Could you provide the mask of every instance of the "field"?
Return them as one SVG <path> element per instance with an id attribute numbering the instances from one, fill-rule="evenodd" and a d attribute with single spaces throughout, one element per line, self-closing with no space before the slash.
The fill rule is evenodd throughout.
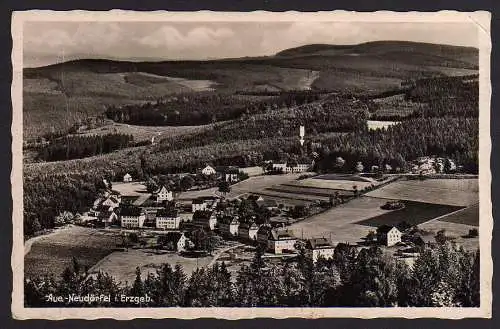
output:
<path id="1" fill-rule="evenodd" d="M 380 208 L 387 201 L 382 199 L 372 198 L 363 196 L 352 200 L 346 203 L 294 224 L 290 226 L 296 236 L 300 238 L 324 237 L 331 238 L 333 243 L 347 242 L 355 244 L 361 241 L 360 238 L 365 236 L 372 228 L 367 226 L 356 224 L 360 221 L 389 212 Z"/>
<path id="2" fill-rule="evenodd" d="M 401 122 L 393 121 L 382 121 L 368 120 L 367 123 L 368 129 L 371 130 L 381 129 L 385 129 L 393 125 L 398 124 Z"/>
<path id="3" fill-rule="evenodd" d="M 114 249 L 118 240 L 115 233 L 74 226 L 67 229 L 58 230 L 56 232 L 36 239 L 31 246 L 31 250 L 25 256 L 25 277 L 45 275 L 53 275 L 58 278 L 67 266 L 71 266 L 73 257 L 76 257 L 83 269 L 85 267 L 89 268 L 96 264 L 99 260 L 111 253 Z"/>
<path id="4" fill-rule="evenodd" d="M 117 191 L 123 196 L 127 196 L 131 197 L 134 196 L 140 196 L 146 193 L 147 193 L 147 191 L 146 186 L 139 182 L 132 182 L 128 183 L 120 182 L 112 182 L 112 189 Z"/>
<path id="5" fill-rule="evenodd" d="M 359 191 L 372 185 L 377 185 L 377 181 L 362 177 L 353 176 L 337 175 L 323 175 L 321 176 L 317 176 L 313 178 L 308 178 L 303 180 L 297 181 L 293 183 L 294 186 L 316 188 L 320 188 L 334 190 L 343 190 L 352 191 L 355 185 Z"/>
<path id="6" fill-rule="evenodd" d="M 312 188 L 299 186 L 291 184 L 280 184 L 282 185 L 277 185 L 267 189 L 268 191 L 272 191 L 288 193 L 292 193 L 316 196 L 321 197 L 328 197 L 335 194 L 336 192 L 342 195 L 353 195 L 352 191 L 340 190 L 329 189 L 323 188 Z"/>
<path id="7" fill-rule="evenodd" d="M 95 135 L 103 135 L 113 133 L 118 133 L 132 135 L 135 142 L 144 141 L 151 141 L 152 137 L 155 137 L 156 142 L 164 138 L 173 137 L 190 134 L 199 133 L 210 127 L 210 125 L 190 126 L 145 126 L 131 125 L 119 123 L 112 123 L 112 124 L 89 130 L 76 136 Z"/>
<path id="8" fill-rule="evenodd" d="M 390 116 L 405 117 L 411 114 L 420 108 L 423 104 L 404 99 L 404 95 L 401 94 L 388 97 L 375 99 L 372 101 L 379 107 L 372 115 L 376 117 L 379 116 L 383 117 L 386 116 Z"/>
<path id="9" fill-rule="evenodd" d="M 478 179 L 429 179 L 424 181 L 416 180 L 408 180 L 395 182 L 375 190 L 367 193 L 367 196 L 379 198 L 394 199 L 451 205 L 460 206 L 468 206 L 478 202 Z"/>
<path id="10" fill-rule="evenodd" d="M 466 225 L 471 226 L 479 226 L 479 204 L 475 204 L 466 208 L 461 211 L 456 212 L 447 216 L 441 217 L 439 221 Z"/>
<path id="11" fill-rule="evenodd" d="M 411 201 L 404 201 L 405 207 L 402 209 L 392 211 L 358 222 L 358 224 L 376 227 L 383 225 L 396 225 L 401 222 L 404 221 L 412 225 L 418 225 L 433 219 L 455 211 L 461 209 L 461 207 L 446 205 L 426 203 Z"/>

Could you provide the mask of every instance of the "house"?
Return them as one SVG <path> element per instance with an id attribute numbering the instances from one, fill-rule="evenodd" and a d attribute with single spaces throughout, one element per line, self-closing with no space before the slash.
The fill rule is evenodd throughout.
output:
<path id="1" fill-rule="evenodd" d="M 227 215 L 218 219 L 219 230 L 222 235 L 230 237 L 234 237 L 238 235 L 239 231 L 238 230 L 240 223 L 237 218 L 236 216 L 228 216 Z"/>
<path id="2" fill-rule="evenodd" d="M 201 171 L 202 174 L 206 176 L 216 175 L 214 174 L 216 174 L 216 170 L 212 167 L 210 165 L 206 165 Z"/>
<path id="3" fill-rule="evenodd" d="M 132 182 L 132 176 L 128 173 L 126 173 L 123 177 L 123 182 Z"/>
<path id="4" fill-rule="evenodd" d="M 325 259 L 329 259 L 333 258 L 335 247 L 325 238 L 315 238 L 311 239 L 308 239 L 305 246 L 306 250 L 306 254 L 314 263 L 321 257 Z"/>
<path id="5" fill-rule="evenodd" d="M 109 210 L 109 209 L 100 212 L 98 217 L 98 223 L 105 227 L 109 226 L 117 222 L 118 220 L 118 216 L 113 210 Z"/>
<path id="6" fill-rule="evenodd" d="M 91 208 L 88 214 L 91 217 L 99 217 L 101 212 L 106 212 L 113 211 L 114 209 L 113 207 L 104 205 L 103 204 L 99 204 L 98 206 Z"/>
<path id="7" fill-rule="evenodd" d="M 124 228 L 142 228 L 146 219 L 146 213 L 138 207 L 130 206 L 128 207 L 122 207 L 120 210 L 121 226 Z"/>
<path id="8" fill-rule="evenodd" d="M 169 232 L 165 234 L 164 239 L 164 244 L 169 245 L 170 245 L 172 249 L 178 252 L 182 252 L 186 250 L 189 244 L 189 240 L 185 235 L 183 232 Z"/>
<path id="9" fill-rule="evenodd" d="M 293 236 L 293 232 L 283 229 L 272 229 L 267 241 L 267 249 L 276 254 L 281 254 L 285 251 L 295 251 L 295 244 L 298 240 Z"/>
<path id="10" fill-rule="evenodd" d="M 206 228 L 212 230 L 214 230 L 217 223 L 217 219 L 214 212 L 207 210 L 203 210 L 205 211 L 196 211 L 193 215 L 193 225 L 200 227 Z"/>
<path id="11" fill-rule="evenodd" d="M 111 195 L 105 199 L 102 203 L 102 205 L 113 208 L 113 209 L 119 207 L 121 200 L 121 198 L 117 196 L 113 195 Z"/>
<path id="12" fill-rule="evenodd" d="M 377 241 L 382 244 L 389 247 L 395 245 L 401 241 L 402 234 L 397 227 L 387 225 L 383 225 L 377 228 Z"/>
<path id="13" fill-rule="evenodd" d="M 239 227 L 238 228 L 238 233 L 239 237 L 245 240 L 254 241 L 258 240 L 257 239 L 257 233 L 259 229 L 259 226 L 253 222 L 248 222 L 250 223 L 240 223 Z"/>
<path id="14" fill-rule="evenodd" d="M 253 194 L 253 195 L 248 196 L 247 199 L 248 200 L 253 201 L 257 203 L 259 202 L 263 202 L 264 200 L 265 199 L 261 196 Z"/>
<path id="15" fill-rule="evenodd" d="M 153 193 L 156 198 L 156 202 L 161 203 L 159 202 L 168 201 L 172 201 L 173 199 L 173 192 L 168 190 L 163 184 L 160 188 Z"/>
<path id="16" fill-rule="evenodd" d="M 285 173 L 294 173 L 305 172 L 309 170 L 311 166 L 311 164 L 298 163 L 273 163 L 272 165 L 272 169 L 273 171 L 277 171 Z"/>
<path id="17" fill-rule="evenodd" d="M 192 201 L 192 213 L 194 213 L 198 211 L 203 211 L 207 210 L 208 205 L 204 198 L 198 198 L 193 200 Z"/>
<path id="18" fill-rule="evenodd" d="M 155 225 L 157 229 L 170 230 L 175 230 L 179 229 L 179 227 L 181 219 L 176 210 L 161 208 L 156 212 Z"/>
<path id="19" fill-rule="evenodd" d="M 275 210 L 278 209 L 278 204 L 275 200 L 269 199 L 265 199 L 261 201 L 256 201 L 256 202 L 259 207 L 263 207 L 271 211 L 271 210 Z"/>
<path id="20" fill-rule="evenodd" d="M 238 182 L 239 180 L 239 169 L 235 167 L 229 166 L 224 166 L 220 167 L 217 167 L 216 170 L 219 178 L 231 183 Z"/>

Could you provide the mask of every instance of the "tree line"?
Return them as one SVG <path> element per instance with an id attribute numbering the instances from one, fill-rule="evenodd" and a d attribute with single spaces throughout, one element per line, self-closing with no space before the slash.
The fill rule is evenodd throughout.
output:
<path id="1" fill-rule="evenodd" d="M 104 273 L 91 276 L 73 259 L 73 265 L 65 270 L 60 278 L 48 277 L 25 278 L 25 303 L 26 307 L 177 307 L 334 307 L 479 307 L 479 251 L 470 252 L 446 242 L 435 247 L 427 247 L 410 267 L 404 261 L 384 253 L 377 247 L 365 248 L 358 251 L 356 247 L 341 243 L 336 246 L 332 260 L 319 259 L 315 264 L 307 256 L 302 248 L 296 259 L 285 260 L 278 264 L 267 262 L 262 256 L 262 251 L 258 248 L 250 265 L 243 264 L 235 274 L 231 274 L 225 263 L 216 263 L 210 267 L 196 269 L 189 277 L 180 265 L 165 264 L 155 272 L 143 276 L 139 268 L 136 269 L 136 277 L 134 282 L 120 285 L 110 276 Z M 58 296 L 79 295 L 111 295 L 110 301 L 96 301 L 92 303 L 73 303 L 69 305 L 64 302 L 57 303 L 47 302 L 45 296 L 52 295 Z M 150 300 L 121 302 L 120 295 L 140 297 L 148 296 Z"/>
<path id="2" fill-rule="evenodd" d="M 122 149 L 130 146 L 130 144 L 133 140 L 133 136 L 131 135 L 116 133 L 109 133 L 111 134 L 84 136 L 65 136 L 52 141 L 50 144 L 40 149 L 38 155 L 38 159 L 45 161 L 56 161 L 76 159 L 109 153 L 119 149 Z"/>
<path id="3" fill-rule="evenodd" d="M 257 113 L 261 113 L 282 107 L 289 107 L 300 105 L 320 99 L 321 95 L 313 92 L 282 92 L 275 96 L 267 96 L 263 97 L 219 94 L 205 94 L 199 95 L 195 94 L 179 96 L 172 96 L 165 99 L 159 99 L 154 102 L 148 102 L 144 104 L 130 104 L 119 107 L 109 106 L 104 113 L 108 118 L 116 122 L 140 125 L 171 125 L 175 126 L 190 125 L 202 125 L 216 122 L 236 119 L 243 115 L 249 115 Z"/>

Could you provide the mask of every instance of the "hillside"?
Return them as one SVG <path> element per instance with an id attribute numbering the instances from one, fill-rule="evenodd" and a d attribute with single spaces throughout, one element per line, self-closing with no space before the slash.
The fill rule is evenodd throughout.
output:
<path id="1" fill-rule="evenodd" d="M 194 61 L 132 62 L 94 59 L 86 59 L 24 70 L 24 133 L 26 138 L 37 137 L 51 131 L 63 130 L 80 120 L 103 113 L 106 106 L 149 102 L 170 94 L 204 92 L 230 94 L 243 91 L 272 91 L 312 89 L 363 94 L 380 92 L 397 88 L 403 80 L 440 76 L 466 75 L 478 72 L 478 50 L 473 48 L 394 41 L 384 41 L 348 46 L 324 45 L 308 45 L 282 51 L 270 57 Z"/>

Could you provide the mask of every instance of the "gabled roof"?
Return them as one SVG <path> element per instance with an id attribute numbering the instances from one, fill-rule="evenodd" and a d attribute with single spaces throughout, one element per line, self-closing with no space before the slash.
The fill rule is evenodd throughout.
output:
<path id="1" fill-rule="evenodd" d="M 386 225 L 382 225 L 377 228 L 377 233 L 385 234 L 392 230 L 394 228 L 398 229 L 394 226 Z"/>
<path id="2" fill-rule="evenodd" d="M 238 226 L 242 229 L 247 229 L 247 230 L 251 228 L 253 229 L 257 229 L 260 227 L 254 222 L 249 222 L 245 223 L 240 223 L 240 226 Z"/>
<path id="3" fill-rule="evenodd" d="M 207 202 L 205 200 L 201 198 L 196 198 L 198 199 L 193 199 L 192 202 L 192 204 L 202 204 Z"/>
<path id="4" fill-rule="evenodd" d="M 171 218 L 178 217 L 178 213 L 176 209 L 172 209 L 160 208 L 156 213 L 156 217 L 167 217 Z"/>
<path id="5" fill-rule="evenodd" d="M 137 207 L 129 206 L 125 207 L 122 207 L 120 210 L 120 215 L 123 216 L 140 216 L 142 212 L 141 208 Z"/>
<path id="6" fill-rule="evenodd" d="M 211 217 L 213 213 L 212 211 L 208 210 L 204 211 L 196 211 L 193 215 L 193 221 L 200 220 L 204 220 L 208 221 Z"/>
<path id="7" fill-rule="evenodd" d="M 132 176 L 128 173 L 127 173 L 122 177 L 126 178 L 130 178 Z"/>
<path id="8" fill-rule="evenodd" d="M 272 229 L 270 238 L 271 238 L 274 240 L 282 240 L 295 239 L 293 232 L 291 232 L 287 230 L 280 230 Z"/>
<path id="9" fill-rule="evenodd" d="M 171 242 L 177 243 L 179 240 L 184 234 L 180 232 L 169 232 L 165 234 L 165 240 Z"/>
<path id="10" fill-rule="evenodd" d="M 220 223 L 229 225 L 230 224 L 235 224 L 239 223 L 238 219 L 236 217 L 225 215 L 227 216 L 224 216 L 220 217 L 220 221 L 218 217 L 218 222 Z"/>
<path id="11" fill-rule="evenodd" d="M 316 249 L 329 248 L 333 248 L 333 246 L 328 239 L 324 238 L 314 238 L 312 239 L 308 239 L 306 245 L 307 248 L 310 249 Z"/>
<path id="12" fill-rule="evenodd" d="M 168 192 L 170 191 L 165 185 L 161 185 L 155 192 L 154 190 L 154 194 L 158 194 L 159 193 L 164 189 Z"/>

